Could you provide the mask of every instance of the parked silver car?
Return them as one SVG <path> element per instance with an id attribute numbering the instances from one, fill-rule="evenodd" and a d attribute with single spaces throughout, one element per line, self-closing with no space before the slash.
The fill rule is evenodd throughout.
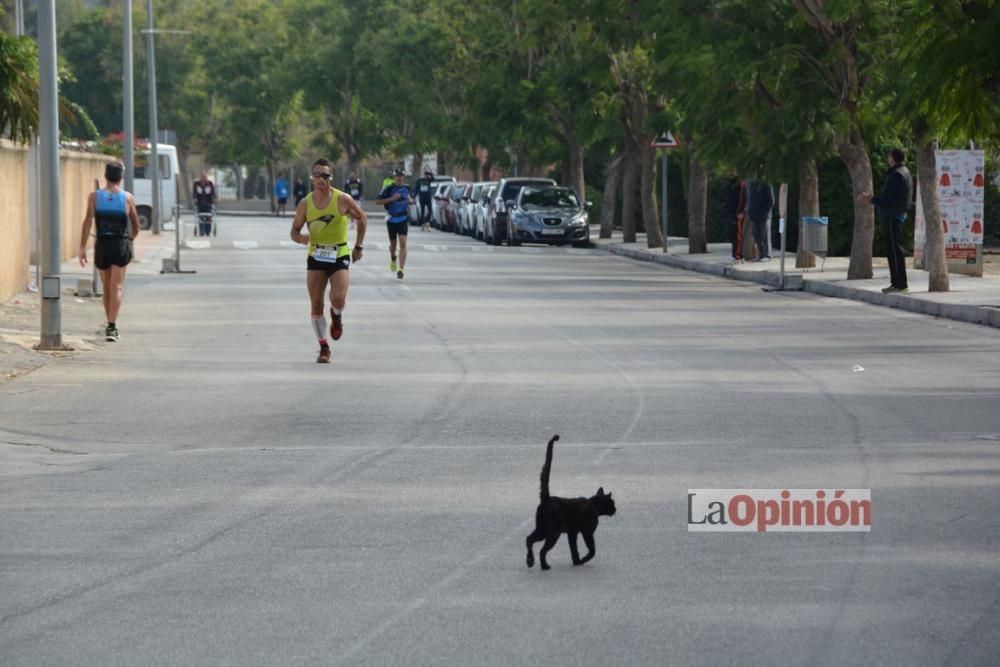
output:
<path id="1" fill-rule="evenodd" d="M 501 180 L 498 185 L 491 200 L 489 215 L 489 224 L 486 234 L 488 243 L 499 246 L 503 241 L 514 242 L 509 233 L 509 214 L 507 203 L 516 200 L 522 188 L 527 187 L 534 187 L 555 186 L 556 182 L 551 178 L 529 177 L 509 177 Z"/>
<path id="2" fill-rule="evenodd" d="M 444 206 L 447 201 L 447 195 L 450 191 L 453 184 L 452 180 L 438 183 L 432 197 L 432 226 L 440 229 L 444 229 Z"/>
<path id="3" fill-rule="evenodd" d="M 572 188 L 566 187 L 529 185 L 522 188 L 509 211 L 509 237 L 510 245 L 518 245 L 523 242 L 550 243 L 572 243 L 576 246 L 590 246 L 589 216 L 587 210 L 591 204 L 581 202 Z"/>
<path id="4" fill-rule="evenodd" d="M 486 229 L 490 198 L 495 190 L 497 182 L 484 182 L 479 184 L 481 187 L 478 197 L 474 198 L 472 211 L 473 213 L 473 235 L 476 239 L 485 240 L 486 236 L 485 231 Z"/>

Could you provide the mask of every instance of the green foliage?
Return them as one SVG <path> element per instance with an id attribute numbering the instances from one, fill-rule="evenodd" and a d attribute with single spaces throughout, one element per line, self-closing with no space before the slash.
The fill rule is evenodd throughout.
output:
<path id="1" fill-rule="evenodd" d="M 39 124 L 38 95 L 38 69 L 37 52 L 34 42 L 26 37 L 15 38 L 0 32 L 0 128 L 8 128 L 11 138 L 22 143 L 28 143 L 38 131 Z"/>

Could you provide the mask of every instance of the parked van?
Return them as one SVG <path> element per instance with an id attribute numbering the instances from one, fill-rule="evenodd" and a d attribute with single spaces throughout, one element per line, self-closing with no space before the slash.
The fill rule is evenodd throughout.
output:
<path id="1" fill-rule="evenodd" d="M 160 181 L 160 216 L 161 222 L 169 220 L 172 215 L 173 208 L 178 202 L 179 172 L 179 164 L 176 147 L 168 144 L 157 144 L 159 177 Z M 149 172 L 149 153 L 135 156 L 133 191 L 141 229 L 148 230 L 152 225 L 152 185 Z"/>

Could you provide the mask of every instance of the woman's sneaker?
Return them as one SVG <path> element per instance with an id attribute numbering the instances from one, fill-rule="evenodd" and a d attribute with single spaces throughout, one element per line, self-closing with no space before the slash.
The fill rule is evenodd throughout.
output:
<path id="1" fill-rule="evenodd" d="M 115 325 L 107 325 L 105 332 L 105 337 L 107 342 L 116 342 L 120 340 L 120 335 Z"/>
<path id="2" fill-rule="evenodd" d="M 321 346 L 317 359 L 317 363 L 330 363 L 331 355 L 331 351 L 329 347 L 324 345 L 325 346 Z"/>

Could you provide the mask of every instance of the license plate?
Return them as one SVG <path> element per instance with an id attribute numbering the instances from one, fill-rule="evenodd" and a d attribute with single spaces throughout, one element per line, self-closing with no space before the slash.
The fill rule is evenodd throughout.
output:
<path id="1" fill-rule="evenodd" d="M 565 230 L 559 229 L 543 229 L 542 232 L 543 235 L 563 235 Z"/>

